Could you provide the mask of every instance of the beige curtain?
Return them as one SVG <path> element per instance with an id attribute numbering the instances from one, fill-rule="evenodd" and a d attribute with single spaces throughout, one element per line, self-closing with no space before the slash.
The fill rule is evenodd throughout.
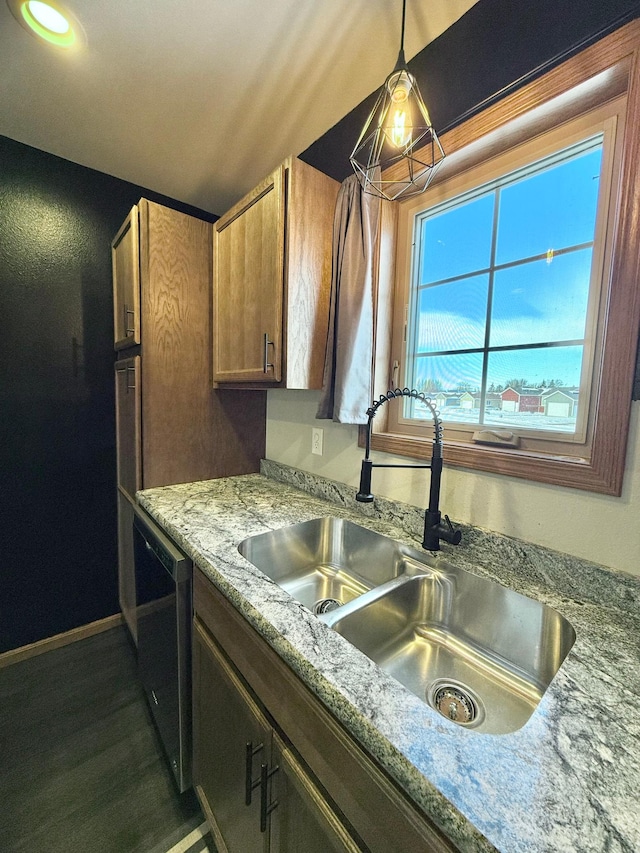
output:
<path id="1" fill-rule="evenodd" d="M 373 262 L 381 199 L 363 192 L 356 176 L 352 175 L 342 183 L 337 197 L 333 233 L 333 256 L 330 312 L 322 394 L 316 417 L 346 424 L 361 424 L 367 422 L 366 411 L 371 404 L 373 393 L 373 369 L 375 312 L 374 267 Z"/>

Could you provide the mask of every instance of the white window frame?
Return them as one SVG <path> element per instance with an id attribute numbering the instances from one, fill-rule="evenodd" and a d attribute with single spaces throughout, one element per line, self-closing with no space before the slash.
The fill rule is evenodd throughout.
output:
<path id="1" fill-rule="evenodd" d="M 589 113 L 497 156 L 490 162 L 445 181 L 403 206 L 399 212 L 397 251 L 396 311 L 404 315 L 405 321 L 400 340 L 394 343 L 393 350 L 400 367 L 398 375 L 402 386 L 411 385 L 405 342 L 412 332 L 410 306 L 413 300 L 412 283 L 415 273 L 417 217 L 425 210 L 480 187 L 523 167 L 598 134 L 604 135 L 597 217 L 597 231 L 594 242 L 582 375 L 580 385 L 581 414 L 574 434 L 509 427 L 510 431 L 521 440 L 520 446 L 544 452 L 543 442 L 570 443 L 576 445 L 576 455 L 587 459 L 590 454 L 589 438 L 591 431 L 588 424 L 594 414 L 589 407 L 595 356 L 594 342 L 598 340 L 599 320 L 604 312 L 600 310 L 603 278 L 607 277 L 612 252 L 607 253 L 606 248 L 611 245 L 615 218 L 615 205 L 612 200 L 619 182 L 620 151 L 624 116 L 625 98 L 619 98 Z M 425 424 L 402 416 L 402 407 L 398 406 L 390 416 L 395 432 L 419 435 Z M 475 431 L 497 427 L 446 423 L 446 411 L 441 413 L 450 440 L 469 441 Z"/>

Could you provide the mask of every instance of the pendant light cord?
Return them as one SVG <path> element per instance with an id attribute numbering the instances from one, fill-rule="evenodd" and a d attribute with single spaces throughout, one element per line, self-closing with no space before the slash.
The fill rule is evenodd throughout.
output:
<path id="1" fill-rule="evenodd" d="M 403 54 L 404 50 L 404 42 L 405 24 L 406 4 L 406 0 L 403 0 L 402 15 L 401 41 L 400 50 Z"/>

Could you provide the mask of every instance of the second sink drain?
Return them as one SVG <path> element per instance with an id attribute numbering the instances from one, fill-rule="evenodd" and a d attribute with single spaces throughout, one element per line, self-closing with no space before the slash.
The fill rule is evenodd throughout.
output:
<path id="1" fill-rule="evenodd" d="M 448 719 L 463 726 L 472 727 L 480 725 L 485 717 L 484 705 L 478 696 L 468 686 L 456 681 L 448 679 L 438 679 L 432 683 L 428 689 L 426 698 L 429 704 L 442 715 Z"/>

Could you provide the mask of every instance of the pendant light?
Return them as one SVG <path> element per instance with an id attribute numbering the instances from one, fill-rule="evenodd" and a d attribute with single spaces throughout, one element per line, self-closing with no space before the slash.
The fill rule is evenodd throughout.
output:
<path id="1" fill-rule="evenodd" d="M 403 0 L 401 43 L 396 65 L 383 84 L 375 104 L 350 157 L 351 164 L 365 192 L 393 201 L 403 199 L 422 192 L 427 188 L 445 155 L 414 77 L 409 70 L 404 55 L 404 40 L 406 0 Z"/>

